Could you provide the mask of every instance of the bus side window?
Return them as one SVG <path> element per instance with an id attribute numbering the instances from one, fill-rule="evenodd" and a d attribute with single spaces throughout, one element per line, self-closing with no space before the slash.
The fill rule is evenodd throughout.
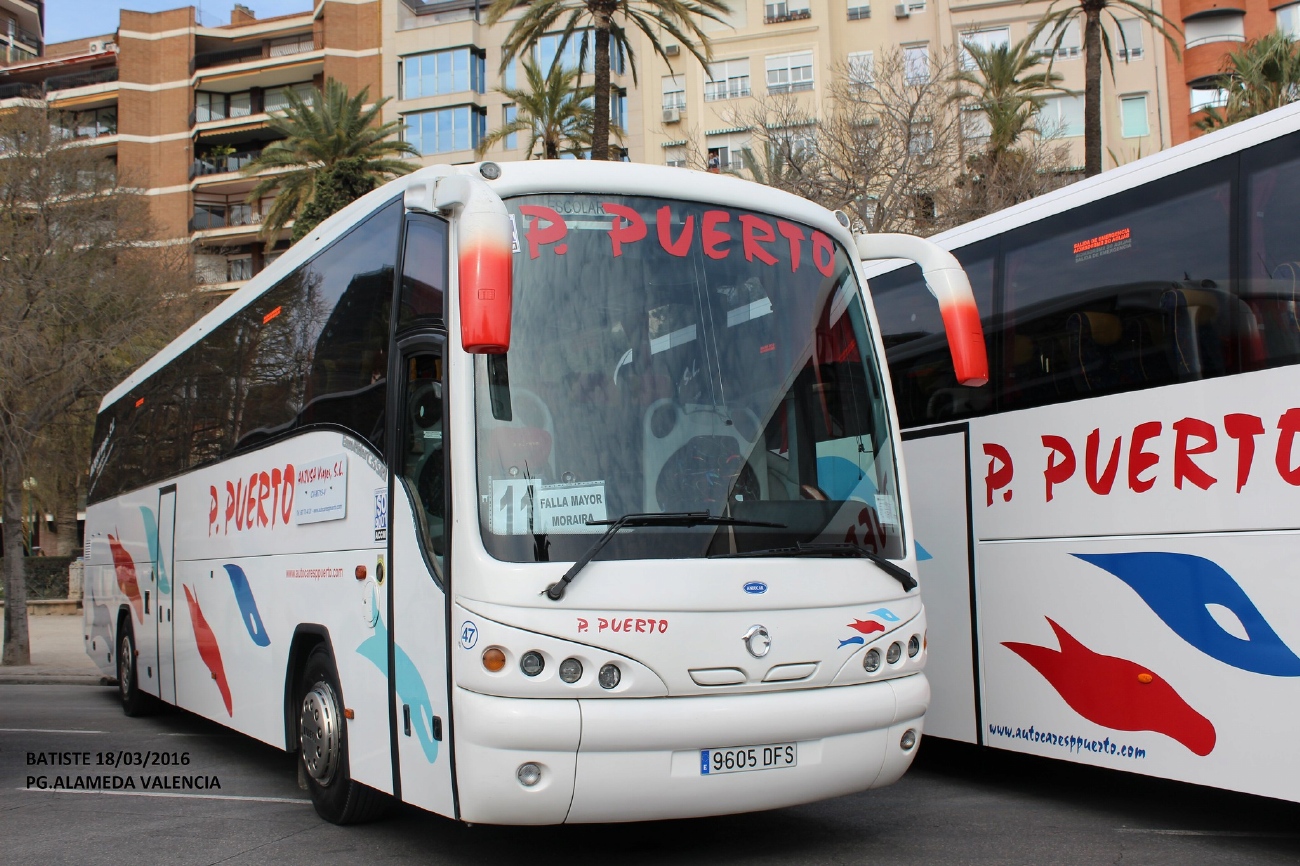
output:
<path id="1" fill-rule="evenodd" d="M 1300 363 L 1300 220 L 1296 207 L 1300 200 L 1300 151 L 1293 135 L 1279 142 L 1259 147 L 1242 155 L 1242 165 L 1248 172 L 1243 187 L 1247 200 L 1242 212 L 1247 216 L 1240 235 L 1246 248 L 1241 258 L 1245 272 L 1238 293 L 1257 320 L 1259 331 L 1257 367 L 1270 367 Z"/>
<path id="2" fill-rule="evenodd" d="M 397 317 L 398 330 L 420 323 L 428 324 L 441 323 L 444 319 L 445 290 L 447 283 L 447 225 L 442 219 L 420 214 L 410 214 L 407 218 L 403 258 L 401 292 Z"/>
<path id="3" fill-rule="evenodd" d="M 439 564 L 445 549 L 445 495 L 443 397 L 441 357 L 432 353 L 413 355 L 405 359 L 405 409 L 403 422 L 406 429 L 403 446 L 402 476 L 419 505 L 419 515 L 428 548 Z"/>

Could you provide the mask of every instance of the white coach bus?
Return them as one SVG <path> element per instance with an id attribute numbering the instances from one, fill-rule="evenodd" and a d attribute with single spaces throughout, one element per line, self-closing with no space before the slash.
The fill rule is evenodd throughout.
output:
<path id="1" fill-rule="evenodd" d="M 86 651 L 118 684 L 128 715 L 161 699 L 301 756 L 301 770 L 319 814 L 337 824 L 364 820 L 395 799 L 469 822 L 528 824 L 656 819 L 773 808 L 890 784 L 911 764 L 928 702 L 926 637 L 896 428 L 872 314 L 862 295 L 859 256 L 903 255 L 922 263 L 951 323 L 960 379 L 976 385 L 988 376 L 981 334 L 966 280 L 952 257 L 913 237 L 852 237 L 835 214 L 770 188 L 716 175 L 626 164 L 538 163 L 427 168 L 375 191 L 328 220 L 103 399 L 95 435 L 87 525 Z"/>
<path id="2" fill-rule="evenodd" d="M 1300 106 L 1293 106 L 1203 137 L 933 238 L 965 265 L 989 339 L 992 381 L 979 391 L 958 387 L 918 273 L 905 268 L 868 272 L 902 427 L 930 628 L 932 701 L 927 735 L 1292 800 L 1300 800 L 1300 751 L 1293 739 L 1300 689 L 1300 390 Z"/>

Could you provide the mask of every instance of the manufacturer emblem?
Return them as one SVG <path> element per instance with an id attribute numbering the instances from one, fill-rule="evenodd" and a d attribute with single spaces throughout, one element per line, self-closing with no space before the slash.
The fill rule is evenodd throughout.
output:
<path id="1" fill-rule="evenodd" d="M 747 583 L 743 587 L 744 591 L 749 594 L 762 594 L 766 592 L 768 588 L 767 584 L 759 581 L 752 581 Z"/>
<path id="2" fill-rule="evenodd" d="M 766 627 L 761 625 L 754 625 L 747 630 L 742 639 L 748 652 L 755 658 L 764 658 L 771 649 L 771 636 Z"/>

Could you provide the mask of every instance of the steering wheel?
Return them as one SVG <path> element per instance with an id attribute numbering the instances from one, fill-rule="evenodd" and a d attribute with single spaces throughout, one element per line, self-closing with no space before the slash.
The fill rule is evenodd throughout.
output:
<path id="1" fill-rule="evenodd" d="M 666 511 L 695 511 L 706 510 L 716 514 L 727 500 L 759 501 L 762 497 L 758 477 L 740 452 L 735 437 L 702 435 L 691 438 L 667 459 L 656 481 L 655 491 L 659 506 Z"/>

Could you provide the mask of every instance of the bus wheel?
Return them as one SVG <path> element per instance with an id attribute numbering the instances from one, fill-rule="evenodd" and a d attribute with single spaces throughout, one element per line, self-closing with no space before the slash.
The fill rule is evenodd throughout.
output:
<path id="1" fill-rule="evenodd" d="M 299 758 L 315 810 L 325 820 L 335 824 L 361 823 L 379 817 L 389 802 L 384 794 L 350 779 L 347 731 L 336 670 L 331 655 L 324 646 L 317 646 L 308 658 L 299 687 Z"/>
<path id="2" fill-rule="evenodd" d="M 132 627 L 128 619 L 123 623 L 118 650 L 117 673 L 120 699 L 124 713 L 129 717 L 144 715 L 149 708 L 149 696 L 140 690 L 138 679 L 138 668 Z"/>

